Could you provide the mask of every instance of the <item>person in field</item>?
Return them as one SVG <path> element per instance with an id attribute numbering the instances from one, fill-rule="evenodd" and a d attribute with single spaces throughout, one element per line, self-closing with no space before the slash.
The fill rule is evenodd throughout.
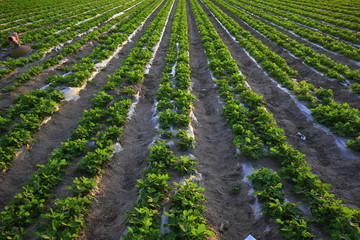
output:
<path id="1" fill-rule="evenodd" d="M 10 42 L 10 43 L 14 44 L 15 47 L 19 47 L 21 42 L 19 38 L 17 33 L 15 32 L 11 32 L 8 38 L 8 39 Z"/>
<path id="2" fill-rule="evenodd" d="M 14 45 L 13 47 L 9 49 L 9 52 L 10 56 L 16 58 L 21 57 L 27 54 L 31 49 L 29 46 L 21 46 L 21 42 L 17 33 L 15 32 L 11 32 L 7 39 L 11 42 L 10 43 Z"/>

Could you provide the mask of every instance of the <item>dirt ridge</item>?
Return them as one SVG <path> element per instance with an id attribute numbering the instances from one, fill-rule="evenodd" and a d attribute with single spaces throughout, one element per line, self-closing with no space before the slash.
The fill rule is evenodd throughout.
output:
<path id="1" fill-rule="evenodd" d="M 289 142 L 294 148 L 307 155 L 306 160 L 313 169 L 313 171 L 323 182 L 332 184 L 331 191 L 335 196 L 351 206 L 360 207 L 360 203 L 356 199 L 360 199 L 359 188 L 356 183 L 360 178 L 360 165 L 357 160 L 348 158 L 343 155 L 336 144 L 333 136 L 327 135 L 321 130 L 315 127 L 314 123 L 307 121 L 305 116 L 299 110 L 289 95 L 281 91 L 265 74 L 262 69 L 259 69 L 250 59 L 243 50 L 225 31 L 209 12 L 206 7 L 204 8 L 213 24 L 228 47 L 239 68 L 246 77 L 253 91 L 264 97 L 267 110 L 274 115 L 276 121 L 279 127 L 285 130 L 285 134 Z M 301 140 L 297 135 L 298 131 L 307 137 L 306 141 Z M 360 158 L 360 154 L 353 152 L 353 154 Z"/>

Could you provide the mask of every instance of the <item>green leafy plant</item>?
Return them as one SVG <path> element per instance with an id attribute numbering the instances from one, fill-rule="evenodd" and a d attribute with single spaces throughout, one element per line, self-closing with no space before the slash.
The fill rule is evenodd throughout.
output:
<path id="1" fill-rule="evenodd" d="M 93 152 L 88 153 L 87 155 L 78 162 L 78 168 L 80 171 L 84 171 L 90 175 L 90 176 L 94 176 L 98 174 L 103 173 L 103 168 L 108 161 L 110 160 L 110 156 L 113 151 L 114 150 L 110 147 L 103 148 L 105 149 L 98 148 Z"/>
<path id="2" fill-rule="evenodd" d="M 124 94 L 128 97 L 126 98 L 130 98 L 135 95 L 136 95 L 137 91 L 132 87 L 128 86 L 123 88 L 120 90 L 120 93 Z"/>
<path id="3" fill-rule="evenodd" d="M 185 156 L 181 156 L 180 158 L 174 159 L 174 162 L 172 167 L 176 170 L 182 175 L 187 174 L 189 174 L 196 171 L 196 165 L 199 163 L 195 161 L 195 159 Z"/>
<path id="4" fill-rule="evenodd" d="M 241 186 L 238 184 L 234 184 L 231 189 L 230 192 L 233 194 L 239 194 L 241 190 Z"/>
<path id="5" fill-rule="evenodd" d="M 74 197 L 84 197 L 90 193 L 97 184 L 96 180 L 92 178 L 81 177 L 79 178 L 75 177 L 74 181 L 73 181 L 75 185 L 71 186 L 69 186 L 66 188 L 72 190 L 72 193 Z"/>
<path id="6" fill-rule="evenodd" d="M 171 201 L 170 212 L 165 214 L 169 216 L 169 222 L 167 225 L 172 230 L 171 233 L 166 236 L 166 239 L 196 239 L 200 240 L 202 239 L 206 240 L 206 236 L 214 236 L 214 233 L 210 231 L 208 225 L 207 227 L 204 217 L 200 214 L 205 210 L 205 206 L 202 204 L 205 200 L 204 196 L 202 193 L 203 189 L 197 187 L 197 184 L 190 180 L 186 180 L 184 184 L 180 184 L 174 183 L 177 189 L 177 193 L 171 197 Z"/>
<path id="7" fill-rule="evenodd" d="M 41 215 L 45 220 L 40 223 L 38 232 L 36 232 L 36 236 L 38 236 L 44 239 L 67 239 L 69 240 L 74 238 L 79 237 L 79 232 L 84 226 L 84 216 L 86 212 L 90 212 L 85 208 L 91 203 L 89 199 L 85 198 L 75 197 L 68 197 L 70 198 L 56 200 L 54 209 L 51 209 L 49 213 Z"/>
<path id="8" fill-rule="evenodd" d="M 142 239 L 157 240 L 161 235 L 158 221 L 155 220 L 158 213 L 158 211 L 154 210 L 144 207 L 139 208 L 135 207 L 134 211 L 131 211 L 126 215 L 129 219 L 129 225 L 127 229 L 130 231 L 121 237 L 125 240 Z"/>
<path id="9" fill-rule="evenodd" d="M 360 152 L 360 137 L 359 135 L 356 139 L 352 139 L 347 141 L 347 146 L 356 151 Z"/>
<path id="10" fill-rule="evenodd" d="M 159 131 L 161 138 L 165 139 L 169 139 L 172 138 L 173 134 L 171 131 L 159 130 Z"/>
<path id="11" fill-rule="evenodd" d="M 330 103 L 332 104 L 324 105 L 321 104 L 311 110 L 314 116 L 319 122 L 329 127 L 333 132 L 338 134 L 341 136 L 360 136 L 360 123 L 359 110 L 350 107 L 347 103 L 342 104 L 338 104 Z"/>
<path id="12" fill-rule="evenodd" d="M 190 148 L 194 148 L 194 138 L 188 136 L 188 132 L 185 130 L 180 129 L 175 136 L 179 139 L 175 141 L 178 145 L 180 150 L 185 151 L 189 150 Z"/>
<path id="13" fill-rule="evenodd" d="M 92 107 L 100 108 L 104 107 L 113 100 L 113 98 L 112 96 L 108 94 L 103 91 L 99 91 L 92 99 Z"/>
<path id="14" fill-rule="evenodd" d="M 256 191 L 255 193 L 259 198 L 259 200 L 263 201 L 262 212 L 266 214 L 271 217 L 275 218 L 277 222 L 281 225 L 280 231 L 282 236 L 287 239 L 313 239 L 314 235 L 309 232 L 309 228 L 306 221 L 301 218 L 300 209 L 296 207 L 297 204 L 292 203 L 284 201 L 284 194 L 282 190 L 282 185 L 280 182 L 280 178 L 277 173 L 273 172 L 266 168 L 261 168 L 250 175 L 248 178 L 253 184 Z"/>
<path id="15" fill-rule="evenodd" d="M 351 84 L 350 88 L 354 93 L 359 94 L 360 94 L 360 84 L 358 83 L 356 83 L 352 85 Z"/>

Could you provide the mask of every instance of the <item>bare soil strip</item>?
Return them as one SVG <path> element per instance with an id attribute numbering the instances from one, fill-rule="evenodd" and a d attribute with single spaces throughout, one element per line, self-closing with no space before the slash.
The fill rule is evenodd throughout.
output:
<path id="1" fill-rule="evenodd" d="M 98 43 L 98 40 L 92 40 L 83 45 L 83 46 L 77 53 L 69 54 L 66 58 L 68 61 L 63 64 L 58 64 L 47 69 L 42 73 L 38 74 L 29 81 L 24 83 L 13 91 L 5 93 L 0 89 L 0 93 L 2 94 L 2 98 L 0 100 L 0 110 L 6 111 L 13 103 L 13 101 L 17 96 L 25 93 L 31 91 L 44 87 L 46 85 L 45 80 L 50 77 L 57 74 L 62 74 L 66 73 L 57 69 L 62 66 L 66 66 L 70 67 L 76 64 L 80 63 L 81 59 L 87 55 L 91 53 Z M 27 72 L 29 67 L 36 66 L 40 64 L 47 59 L 57 56 L 59 54 L 55 51 L 52 51 L 42 59 L 36 62 L 28 64 L 20 69 L 14 74 L 5 79 L 0 84 L 0 88 L 10 85 L 20 74 Z M 71 43 L 75 43 L 82 38 L 77 38 Z M 108 33 L 107 30 L 99 35 L 101 36 Z"/>
<path id="2" fill-rule="evenodd" d="M 356 200 L 360 198 L 360 189 L 357 183 L 360 179 L 360 164 L 358 160 L 345 157 L 341 152 L 336 144 L 333 136 L 327 135 L 321 130 L 315 127 L 313 123 L 306 120 L 306 118 L 300 111 L 288 94 L 283 92 L 264 74 L 263 70 L 258 68 L 254 62 L 249 58 L 241 47 L 231 38 L 214 18 L 210 13 L 209 17 L 232 54 L 242 72 L 247 78 L 247 80 L 253 90 L 264 97 L 267 109 L 273 114 L 280 128 L 284 129 L 287 138 L 289 142 L 294 148 L 307 155 L 306 159 L 312 168 L 314 173 L 318 175 L 321 180 L 326 183 L 330 183 L 332 187 L 330 192 L 334 193 L 337 198 L 343 200 L 345 204 L 359 208 L 360 203 Z M 297 135 L 298 131 L 307 137 L 306 141 L 301 140 Z M 360 154 L 354 152 L 355 155 L 360 159 Z M 206 12 L 209 11 L 205 8 Z"/>
<path id="3" fill-rule="evenodd" d="M 59 147 L 61 142 L 65 141 L 71 132 L 74 130 L 78 123 L 78 119 L 82 116 L 84 109 L 89 109 L 93 95 L 100 91 L 107 81 L 107 75 L 111 75 L 115 70 L 121 66 L 121 61 L 126 58 L 132 48 L 136 46 L 136 42 L 141 36 L 144 30 L 137 33 L 132 42 L 126 44 L 119 54 L 119 58 L 113 58 L 105 70 L 101 72 L 90 82 L 89 82 L 84 90 L 80 92 L 80 100 L 65 102 L 61 107 L 59 111 L 54 114 L 49 122 L 43 125 L 37 133 L 33 136 L 36 140 L 30 147 L 29 149 L 25 149 L 13 163 L 8 172 L 0 174 L 0 209 L 3 209 L 4 206 L 16 193 L 21 191 L 21 187 L 23 183 L 29 180 L 33 172 L 37 169 L 36 164 L 45 164 L 53 149 Z M 150 18 L 146 22 L 143 27 L 143 29 L 152 21 L 154 14 L 158 12 L 156 10 Z"/>
<path id="4" fill-rule="evenodd" d="M 293 20 L 287 19 L 287 21 L 294 23 L 303 28 L 309 30 L 320 33 L 325 36 L 328 36 L 334 39 L 350 45 L 354 45 L 354 44 L 341 38 L 325 32 L 317 28 L 309 26 Z M 345 29 L 353 32 L 357 31 L 353 30 L 339 26 L 334 25 L 323 21 L 321 21 L 304 16 L 299 14 L 295 14 L 285 10 L 279 9 L 288 13 L 292 14 L 296 16 L 303 17 L 309 20 L 313 20 L 324 24 L 328 26 L 331 26 L 340 29 Z M 255 16 L 262 21 L 268 24 L 270 24 L 271 21 L 265 19 L 259 15 L 252 13 L 249 12 L 251 11 L 246 10 L 247 13 L 252 14 L 252 16 Z M 266 11 L 267 13 L 272 15 L 276 17 L 285 19 L 286 17 L 277 14 L 273 12 Z M 274 23 L 271 23 L 272 26 L 275 26 L 289 33 L 292 31 L 287 29 L 286 29 Z M 258 6 L 251 5 L 246 2 L 245 4 L 258 10 L 260 10 L 264 11 L 264 9 Z M 306 42 L 315 46 L 317 45 L 316 43 L 312 43 L 311 41 L 304 38 L 300 37 L 302 39 Z M 330 50 L 324 50 L 329 52 L 330 53 L 336 53 Z M 269 7 L 274 8 L 274 7 L 267 5 L 265 6 Z"/>
<path id="5" fill-rule="evenodd" d="M 309 47 L 311 47 L 315 51 L 319 53 L 327 55 L 330 58 L 337 62 L 348 66 L 352 70 L 357 70 L 359 66 L 359 62 L 348 58 L 342 55 L 327 49 L 316 43 L 311 42 L 311 41 L 304 38 L 293 33 L 289 30 L 279 26 L 265 19 L 260 16 L 253 14 L 255 15 L 252 15 L 254 18 L 259 20 L 270 26 L 275 28 L 279 31 L 287 35 L 298 42 L 308 46 Z M 305 26 L 307 28 L 311 30 L 313 30 L 312 29 Z M 326 33 L 322 33 L 322 34 L 327 35 Z M 245 12 L 249 13 L 248 11 Z M 330 36 L 333 38 L 335 37 Z"/>
<path id="6" fill-rule="evenodd" d="M 48 12 L 45 14 L 53 13 L 53 17 L 56 13 L 56 17 L 58 17 L 67 14 L 71 11 L 75 11 L 81 7 L 83 5 L 87 5 L 95 3 L 93 2 L 88 2 L 90 3 L 86 3 L 79 5 L 75 4 L 72 6 L 61 10 L 57 9 L 53 12 L 49 12 L 50 10 L 51 9 L 43 10 Z M 0 33 L 4 31 L 6 31 L 10 29 L 17 28 L 20 26 L 22 26 L 31 24 L 45 20 L 42 18 L 33 22 L 28 22 L 25 24 L 21 24 L 13 26 L 9 28 L 0 30 Z M 55 23 L 58 23 L 70 18 L 75 17 L 81 14 L 82 13 L 61 19 Z M 26 19 L 24 18 L 14 21 L 5 23 L 7 24 Z M 33 14 L 35 14 L 38 16 L 42 11 L 39 12 L 33 12 Z M 39 28 L 34 28 L 29 31 L 31 31 L 37 29 Z M 88 12 L 93 11 L 95 10 L 89 10 L 91 11 L 86 11 Z M 57 14 L 60 12 L 61 12 L 61 14 Z M 4 24 L 0 24 L 1 25 L 6 25 Z"/>
<path id="7" fill-rule="evenodd" d="M 40 27 L 29 29 L 28 31 L 19 33 L 20 38 L 21 36 L 26 34 L 30 32 L 37 31 L 35 30 L 41 29 L 52 26 L 52 27 L 56 27 L 59 24 L 65 21 L 65 20 L 72 19 L 80 15 L 87 14 L 85 13 L 93 12 L 101 8 L 101 9 L 105 7 L 106 6 L 101 6 L 103 7 L 94 7 L 94 8 L 87 11 L 83 12 L 79 14 L 74 14 L 73 16 L 67 17 L 55 22 L 52 22 L 48 24 L 46 24 Z M 87 19 L 85 19 L 78 22 L 78 23 L 82 21 L 87 21 L 88 19 L 90 20 L 94 17 L 90 17 Z M 108 4 L 110 5 L 112 5 L 117 4 L 114 2 L 112 3 Z M 75 11 L 79 9 L 75 9 L 71 11 Z M 77 23 L 73 24 L 76 25 L 77 25 Z M 102 12 L 105 13 L 106 11 Z M 31 42 L 34 43 L 36 43 L 35 42 Z M 39 41 L 35 41 L 37 42 Z M 30 44 L 29 42 L 28 44 Z"/>
<path id="8" fill-rule="evenodd" d="M 46 6 L 45 9 L 41 9 L 45 7 L 43 6 L 37 6 L 36 8 L 26 9 L 28 10 L 24 13 L 23 11 L 22 13 L 15 15 L 18 17 L 22 17 L 24 18 L 14 20 L 14 21 L 9 22 L 9 23 L 24 19 L 31 14 L 28 13 L 37 14 L 41 13 L 45 11 L 50 12 L 50 11 L 58 8 L 58 5 L 60 5 L 61 6 L 65 4 L 59 4 L 55 4 L 51 6 L 51 8 L 48 7 L 50 6 Z M 79 6 L 87 5 L 95 3 L 100 1 L 101 0 L 98 0 L 94 1 L 84 2 L 81 4 L 73 5 L 67 8 L 62 9 L 65 13 L 68 9 L 73 8 Z M 14 10 L 10 10 L 6 13 L 2 13 L 0 14 L 1 20 L 6 16 L 3 15 L 14 14 Z M 23 15 L 27 15 L 28 16 L 23 16 Z M 39 7 L 40 9 L 40 10 L 38 9 Z"/>
<path id="9" fill-rule="evenodd" d="M 233 240 L 244 239 L 250 234 L 257 239 L 282 239 L 279 235 L 279 226 L 273 220 L 267 221 L 264 216 L 256 218 L 251 207 L 255 200 L 254 196 L 249 194 L 250 186 L 243 181 L 244 176 L 241 164 L 249 162 L 247 158 L 236 155 L 236 147 L 232 142 L 233 136 L 222 113 L 222 103 L 212 78 L 196 24 L 189 1 L 187 3 L 190 43 L 190 60 L 192 87 L 192 92 L 196 97 L 194 112 L 197 120 L 192 123 L 195 134 L 195 148 L 193 152 L 199 163 L 198 170 L 203 176 L 201 187 L 205 187 L 206 207 L 205 217 L 216 235 L 213 239 Z M 131 119 L 126 123 L 120 143 L 124 150 L 114 155 L 101 179 L 91 207 L 92 212 L 86 217 L 86 227 L 80 240 L 118 240 L 126 228 L 126 213 L 132 208 L 137 196 L 136 180 L 143 177 L 141 170 L 146 167 L 145 161 L 149 145 L 157 134 L 155 126 L 151 121 L 153 114 L 152 109 L 165 61 L 174 14 L 175 7 L 171 14 L 161 43 L 149 73 L 145 76 L 144 81 L 136 86 L 140 93 L 140 100 Z M 307 155 L 306 160 L 323 182 L 332 184 L 330 192 L 350 207 L 360 208 L 360 189 L 360 154 L 354 152 L 358 159 L 348 158 L 341 152 L 332 135 L 327 135 L 304 116 L 289 95 L 280 90 L 250 58 L 240 46 L 226 32 L 210 13 L 208 9 L 199 1 L 230 51 L 254 92 L 263 96 L 268 110 L 274 115 L 279 127 L 283 128 L 289 142 L 294 148 Z M 48 123 L 44 124 L 34 136 L 36 141 L 22 151 L 6 173 L 0 173 L 0 212 L 37 169 L 36 165 L 46 163 L 50 153 L 64 141 L 75 128 L 84 110 L 90 107 L 92 97 L 104 86 L 109 75 L 119 68 L 146 28 L 152 22 L 160 7 L 147 20 L 142 29 L 135 36 L 132 41 L 125 45 L 117 57 L 111 60 L 108 66 L 94 78 L 80 94 L 80 100 L 65 102 Z M 299 78 L 334 91 L 334 97 L 339 103 L 346 102 L 353 107 L 360 108 L 360 102 L 358 96 L 315 72 L 303 63 L 244 23 L 227 10 L 223 11 L 234 19 L 243 27 L 286 60 L 291 67 L 299 71 Z M 27 83 L 0 101 L 0 110 L 8 108 L 15 95 L 43 86 L 45 77 L 59 72 L 55 71 L 39 75 L 36 80 Z M 64 187 L 72 182 L 72 178 L 79 175 L 75 172 L 76 160 L 68 166 L 65 178 L 61 185 L 55 188 L 53 198 L 47 201 L 48 206 L 53 205 L 53 199 L 65 197 L 68 192 Z M 256 168 L 264 166 L 279 171 L 277 163 L 266 157 L 252 164 Z M 80 57 L 92 50 L 93 46 L 89 44 L 82 52 L 71 56 L 68 64 L 77 62 L 76 57 Z M 290 193 L 291 185 L 284 181 L 284 189 L 290 201 L 299 201 L 298 197 Z M 312 224 L 312 232 L 317 235 L 317 239 L 326 240 L 330 238 Z M 241 191 L 237 194 L 230 193 L 234 185 L 241 186 Z M 332 56 L 340 62 L 348 62 L 342 56 Z M 297 134 L 299 132 L 306 136 L 306 140 L 301 140 Z M 35 231 L 34 224 L 26 230 Z M 227 229 L 219 229 L 223 224 L 228 225 Z M 301 38 L 290 36 L 301 43 Z M 324 51 L 311 45 L 319 52 Z M 31 238 L 29 233 L 25 238 Z M 353 62 L 350 67 L 355 67 Z"/>
<path id="10" fill-rule="evenodd" d="M 190 66 L 192 71 L 191 75 L 193 84 L 193 89 L 192 93 L 196 95 L 195 107 L 195 115 L 198 121 L 193 123 L 196 139 L 194 153 L 199 163 L 198 171 L 203 174 L 203 185 L 205 192 L 207 210 L 205 214 L 209 224 L 218 232 L 218 239 L 231 240 L 246 238 L 249 234 L 260 239 L 281 239 L 278 235 L 277 225 L 270 223 L 271 229 L 269 232 L 264 232 L 268 225 L 263 217 L 259 219 L 255 219 L 252 211 L 250 205 L 254 200 L 253 196 L 248 196 L 249 186 L 240 180 L 244 178 L 239 162 L 244 162 L 248 160 L 243 157 L 237 157 L 235 145 L 232 143 L 233 135 L 229 129 L 225 119 L 222 115 L 222 108 L 217 90 L 211 77 L 206 58 L 194 18 L 188 5 L 190 45 Z M 241 185 L 241 192 L 237 195 L 231 194 L 231 190 L 233 185 Z M 230 226 L 224 233 L 219 232 L 219 227 L 228 220 Z"/>
<path id="11" fill-rule="evenodd" d="M 173 21 L 175 7 L 172 12 L 161 43 L 151 68 L 149 74 L 145 76 L 144 83 L 139 86 L 141 90 L 140 96 L 140 100 L 136 107 L 134 117 L 125 125 L 123 137 L 120 140 L 121 146 L 125 149 L 122 152 L 115 154 L 104 175 L 99 185 L 99 190 L 92 204 L 91 208 L 92 212 L 86 218 L 86 227 L 84 235 L 84 239 L 91 240 L 101 239 L 118 240 L 126 228 L 126 220 L 125 213 L 133 208 L 133 204 L 136 200 L 137 191 L 135 187 L 138 179 L 142 178 L 141 170 L 145 168 L 145 159 L 148 154 L 148 146 L 153 140 L 156 134 L 155 126 L 151 121 L 153 116 L 152 107 L 154 103 L 155 93 L 158 88 L 162 70 L 165 64 L 164 58 L 168 47 L 172 21 Z"/>
<path id="12" fill-rule="evenodd" d="M 85 30 L 86 34 L 81 33 L 74 37 L 70 42 L 68 41 L 62 43 L 61 47 L 59 46 L 52 48 L 52 50 L 44 54 L 44 56 L 40 60 L 24 65 L 26 66 L 16 68 L 14 71 L 1 78 L 0 85 L 0 93 L 6 97 L 11 96 L 14 94 L 2 91 L 2 88 L 10 86 L 14 80 L 24 73 L 28 71 L 29 67 L 38 66 L 48 59 L 59 55 L 59 51 L 63 49 L 68 46 L 76 43 L 98 29 L 107 24 L 109 20 L 107 20 L 97 25 L 97 26 L 86 31 Z M 91 52 L 93 45 L 89 46 L 89 42 L 85 44 L 83 48 L 73 54 L 69 54 L 66 58 L 68 59 L 81 57 L 78 52 L 81 54 L 84 50 L 85 47 L 90 52 Z M 47 71 L 45 69 L 45 73 L 39 75 L 46 75 L 47 78 L 49 76 Z M 115 7 L 118 8 L 126 4 L 126 3 L 123 4 Z M 0 98 L 0 106 L 4 100 Z M 104 31 L 101 35 L 108 32 L 108 30 Z M 38 74 L 38 76 L 32 78 L 34 79 L 39 79 Z M 130 7 L 123 11 L 125 11 L 132 7 Z M 98 41 L 92 41 L 96 43 Z M 87 19 L 82 21 L 87 21 Z M 22 84 L 24 85 L 28 83 Z M 91 49 L 88 48 L 91 47 Z"/>
<path id="13" fill-rule="evenodd" d="M 302 62 L 302 60 L 298 59 L 293 56 L 286 50 L 285 50 L 267 38 L 257 32 L 257 31 L 250 27 L 232 13 L 220 6 L 214 2 L 218 7 L 237 22 L 243 28 L 251 33 L 256 38 L 261 41 L 273 51 L 286 60 L 289 66 L 293 69 L 298 70 L 298 80 L 304 80 L 311 83 L 317 87 L 321 87 L 332 90 L 334 94 L 333 98 L 339 103 L 348 103 L 352 107 L 360 109 L 359 95 L 353 93 L 338 83 L 336 80 L 332 81 L 327 77 L 325 77 L 311 69 L 311 68 Z"/>

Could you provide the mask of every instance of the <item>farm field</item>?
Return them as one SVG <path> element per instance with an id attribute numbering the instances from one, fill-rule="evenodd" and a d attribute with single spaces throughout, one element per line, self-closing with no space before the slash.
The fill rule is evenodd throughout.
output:
<path id="1" fill-rule="evenodd" d="M 220 239 L 224 240 L 251 239 L 336 239 L 357 240 L 360 236 L 360 1 L 268 0 L 41 0 L 3 0 L 0 4 L 0 239 L 150 239 Z M 7 39 L 12 32 L 18 33 L 22 46 L 13 46 Z M 25 45 L 31 47 L 29 52 L 19 57 L 12 54 Z"/>

